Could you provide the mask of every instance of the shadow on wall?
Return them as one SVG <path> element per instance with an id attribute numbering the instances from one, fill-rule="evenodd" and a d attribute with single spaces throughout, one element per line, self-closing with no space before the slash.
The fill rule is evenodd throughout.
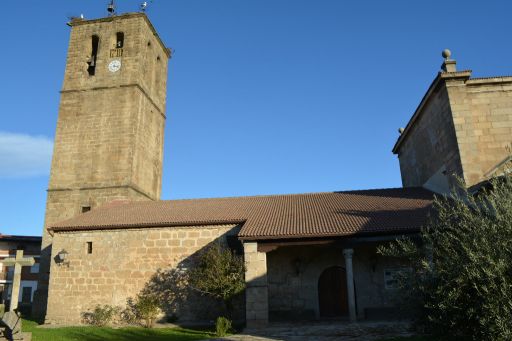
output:
<path id="1" fill-rule="evenodd" d="M 39 270 L 38 277 L 37 289 L 34 291 L 31 315 L 33 318 L 43 324 L 46 313 L 48 301 L 48 291 L 49 275 L 52 247 L 52 243 L 41 249 L 40 260 L 40 266 Z"/>
<path id="2" fill-rule="evenodd" d="M 171 323 L 183 326 L 200 325 L 211 325 L 220 316 L 228 316 L 237 323 L 245 323 L 245 297 L 244 293 L 233 298 L 231 315 L 227 310 L 224 303 L 200 292 L 189 284 L 188 273 L 196 266 L 201 254 L 216 244 L 226 247 L 240 256 L 243 249 L 241 242 L 236 237 L 237 228 L 220 236 L 180 261 L 175 267 L 161 268 L 157 270 L 139 293 L 133 293 L 133 297 L 127 297 L 127 307 L 131 298 L 135 299 L 137 294 L 156 296 L 165 315 L 157 321 L 161 323 Z M 83 312 L 81 316 L 85 316 L 91 312 Z"/>
<path id="3" fill-rule="evenodd" d="M 359 227 L 355 233 L 375 233 L 381 231 L 394 231 L 407 233 L 419 231 L 427 222 L 432 209 L 432 205 L 425 207 L 405 209 L 388 209 L 362 210 L 339 210 L 335 213 L 347 217 L 351 216 L 354 221 L 359 221 Z"/>

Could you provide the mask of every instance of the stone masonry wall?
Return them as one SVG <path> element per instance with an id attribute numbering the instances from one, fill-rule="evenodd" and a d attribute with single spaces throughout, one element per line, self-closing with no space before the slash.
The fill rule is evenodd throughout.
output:
<path id="1" fill-rule="evenodd" d="M 436 90 L 430 97 L 399 149 L 399 157 L 403 186 L 427 186 L 432 182 L 440 183 L 439 179 L 446 180 L 447 186 L 454 185 L 454 179 L 450 177 L 443 179 L 442 171 L 448 175 L 455 174 L 463 178 L 468 186 L 475 185 L 493 175 L 499 174 L 498 166 L 512 155 L 509 148 L 512 144 L 512 77 L 474 78 L 452 76 L 445 73 Z"/>
<path id="2" fill-rule="evenodd" d="M 244 258 L 246 269 L 245 278 L 246 284 L 246 288 L 245 292 L 246 296 L 246 316 L 247 328 L 259 328 L 264 327 L 268 324 L 269 316 L 268 317 L 269 310 L 267 274 L 267 260 L 266 253 L 258 251 L 257 242 L 244 242 Z"/>
<path id="3" fill-rule="evenodd" d="M 113 86 L 128 86 L 134 84 L 138 84 L 161 111 L 165 111 L 167 70 L 168 60 L 166 53 L 158 38 L 153 32 L 141 14 L 105 18 L 101 21 L 84 22 L 73 25 L 70 36 L 65 74 L 63 87 L 63 91 L 76 90 L 89 90 Z M 92 35 L 99 36 L 99 46 L 97 56 L 96 71 L 94 76 L 89 76 L 87 70 L 92 48 Z M 119 57 L 110 57 L 110 50 L 116 47 L 116 32 L 124 33 L 123 55 Z M 122 63 L 121 69 L 115 73 L 108 72 L 108 63 L 113 59 L 120 59 Z"/>
<path id="4" fill-rule="evenodd" d="M 461 174 L 461 169 L 456 137 L 447 92 L 445 87 L 441 85 L 434 92 L 429 100 L 422 109 L 422 111 L 400 147 L 398 154 L 403 185 L 404 187 L 417 186 L 423 186 L 427 181 L 438 173 L 439 178 L 445 175 L 440 173 L 445 170 L 447 174 Z M 449 177 L 445 180 L 449 183 L 454 180 Z"/>
<path id="5" fill-rule="evenodd" d="M 179 264 L 185 262 L 214 240 L 224 240 L 227 235 L 236 234 L 239 228 L 235 225 L 215 225 L 198 227 L 172 227 L 72 232 L 62 232 L 54 234 L 53 243 L 48 308 L 45 323 L 58 324 L 80 324 L 82 320 L 81 314 L 100 304 L 125 306 L 127 297 L 134 297 L 157 270 L 175 267 Z M 68 252 L 69 265 L 57 265 L 53 259 L 62 248 Z M 87 242 L 92 242 L 92 254 L 87 254 Z M 182 316 L 178 313 L 179 320 L 185 320 L 194 316 Z"/>
<path id="6" fill-rule="evenodd" d="M 84 188 L 100 188 L 133 185 L 151 199 L 159 199 L 160 193 L 164 118 L 147 101 L 146 96 L 135 87 L 129 88 L 113 88 L 93 91 L 62 93 L 57 127 L 49 190 L 58 190 Z M 147 166 L 134 168 L 134 164 L 144 164 Z"/>
<path id="7" fill-rule="evenodd" d="M 511 151 L 506 149 L 512 145 L 512 77 L 497 77 L 486 79 L 470 79 L 465 82 L 455 81 L 447 81 L 447 86 L 462 163 L 465 181 L 470 186 L 476 184 L 490 176 L 495 167 L 511 155 Z"/>

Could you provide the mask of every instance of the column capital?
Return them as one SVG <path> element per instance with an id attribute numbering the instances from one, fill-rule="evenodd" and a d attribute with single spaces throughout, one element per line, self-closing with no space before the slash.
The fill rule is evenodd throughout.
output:
<path id="1" fill-rule="evenodd" d="M 354 252 L 355 251 L 351 248 L 347 249 L 343 249 L 343 254 L 345 258 L 352 258 Z"/>

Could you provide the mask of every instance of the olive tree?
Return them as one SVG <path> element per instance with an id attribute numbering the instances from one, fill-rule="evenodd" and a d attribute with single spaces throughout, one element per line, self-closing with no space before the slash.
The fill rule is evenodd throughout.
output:
<path id="1" fill-rule="evenodd" d="M 433 211 L 428 223 L 422 230 L 419 240 L 413 240 L 408 238 L 399 240 L 379 249 L 380 254 L 395 257 L 406 258 L 411 264 L 413 271 L 404 275 L 400 282 L 403 306 L 413 313 L 418 323 L 432 333 L 455 336 L 476 340 L 512 340 L 512 178 L 510 174 L 491 180 L 488 186 L 475 195 L 463 189 L 449 197 L 438 197 L 434 200 Z"/>

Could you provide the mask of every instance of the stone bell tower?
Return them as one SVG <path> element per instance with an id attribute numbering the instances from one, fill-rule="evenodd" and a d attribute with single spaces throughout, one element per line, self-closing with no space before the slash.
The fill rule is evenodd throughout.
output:
<path id="1" fill-rule="evenodd" d="M 159 200 L 161 190 L 167 69 L 170 50 L 166 48 L 145 14 L 141 13 L 131 13 L 92 20 L 75 19 L 70 22 L 71 30 L 65 73 L 61 96 L 47 200 L 41 259 L 40 278 L 34 304 L 34 314 L 41 317 L 45 314 L 49 275 L 52 238 L 46 230 L 51 224 L 84 213 L 112 200 Z"/>

